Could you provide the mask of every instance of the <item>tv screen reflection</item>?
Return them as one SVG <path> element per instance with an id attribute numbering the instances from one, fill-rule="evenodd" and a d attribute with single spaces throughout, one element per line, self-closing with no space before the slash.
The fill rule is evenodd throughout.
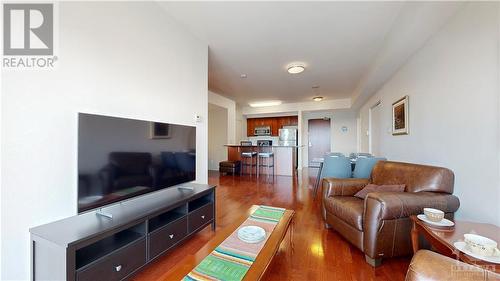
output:
<path id="1" fill-rule="evenodd" d="M 78 121 L 78 212 L 82 212 L 100 207 L 126 199 L 179 184 L 195 180 L 196 176 L 196 127 L 96 115 L 80 113 Z"/>

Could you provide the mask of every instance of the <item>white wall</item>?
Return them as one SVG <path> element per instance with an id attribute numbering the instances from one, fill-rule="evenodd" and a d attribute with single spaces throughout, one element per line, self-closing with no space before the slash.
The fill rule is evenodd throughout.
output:
<path id="1" fill-rule="evenodd" d="M 208 95 L 208 103 L 227 109 L 227 138 L 226 143 L 231 144 L 235 143 L 238 138 L 236 134 L 236 125 L 237 121 L 236 112 L 236 103 L 232 100 L 215 93 L 209 90 Z"/>
<path id="2" fill-rule="evenodd" d="M 227 144 L 228 120 L 228 110 L 224 108 L 210 104 L 209 103 L 208 120 L 208 169 L 217 171 L 219 168 L 219 162 L 227 160 L 227 148 L 223 145 Z"/>
<path id="3" fill-rule="evenodd" d="M 445 27 L 428 41 L 362 108 L 360 114 L 363 122 L 367 122 L 368 110 L 377 100 L 381 100 L 382 125 L 378 129 L 381 136 L 379 151 L 389 159 L 443 166 L 452 169 L 455 174 L 455 194 L 461 199 L 461 205 L 457 214 L 458 218 L 494 223 L 500 226 L 500 211 L 499 207 L 500 189 L 498 153 L 499 133 L 499 45 L 499 3 L 484 3 L 467 3 L 450 21 Z M 410 135 L 392 136 L 389 131 L 391 126 L 391 103 L 405 95 L 409 95 L 409 111 Z"/>
<path id="4" fill-rule="evenodd" d="M 339 111 L 333 113 L 332 125 L 332 138 L 333 142 L 332 147 L 332 151 L 341 152 L 347 155 L 353 152 L 357 152 L 357 116 L 355 112 L 345 111 Z M 347 132 L 344 132 L 340 129 L 344 126 L 347 127 Z"/>
<path id="5" fill-rule="evenodd" d="M 29 276 L 29 228 L 38 225 L 76 214 L 77 206 L 77 111 L 197 126 L 197 182 L 207 182 L 207 44 L 199 41 L 181 28 L 154 3 L 136 2 L 84 2 L 59 2 L 59 50 L 56 70 L 45 71 L 2 71 L 2 151 L 1 242 L 1 280 L 27 280 Z M 202 115 L 203 122 L 195 125 L 194 114 Z"/>
<path id="6" fill-rule="evenodd" d="M 235 141 L 236 143 L 240 143 L 240 141 L 246 139 L 247 137 L 247 120 L 245 116 L 243 116 L 242 112 L 242 108 L 237 103 L 236 108 L 236 137 Z"/>

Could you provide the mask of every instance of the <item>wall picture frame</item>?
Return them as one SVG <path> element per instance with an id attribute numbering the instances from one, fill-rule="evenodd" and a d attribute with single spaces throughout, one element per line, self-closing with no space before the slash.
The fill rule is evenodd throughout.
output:
<path id="1" fill-rule="evenodd" d="M 171 131 L 170 124 L 166 123 L 152 122 L 150 124 L 150 138 L 153 139 L 167 139 L 171 137 Z"/>
<path id="2" fill-rule="evenodd" d="M 410 96 L 406 95 L 392 104 L 392 135 L 405 135 L 409 134 L 409 97 Z"/>

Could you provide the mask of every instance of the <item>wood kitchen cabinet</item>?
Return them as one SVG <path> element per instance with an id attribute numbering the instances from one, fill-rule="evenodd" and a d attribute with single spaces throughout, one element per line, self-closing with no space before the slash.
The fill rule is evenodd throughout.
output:
<path id="1" fill-rule="evenodd" d="M 278 117 L 256 118 L 247 118 L 247 136 L 254 136 L 254 131 L 255 127 L 268 126 L 271 128 L 271 136 L 279 136 L 279 130 L 284 126 L 298 126 L 298 116 L 284 116 L 282 117 Z"/>
<path id="2" fill-rule="evenodd" d="M 247 119 L 247 136 L 254 136 L 255 123 L 255 119 L 253 118 L 249 119 Z"/>
<path id="3" fill-rule="evenodd" d="M 256 118 L 254 119 L 255 127 L 264 126 L 268 125 L 267 122 L 269 118 Z"/>
<path id="4" fill-rule="evenodd" d="M 278 126 L 278 119 L 276 118 L 270 118 L 271 120 L 269 121 L 271 128 L 271 132 L 272 136 L 279 136 L 278 131 L 281 127 Z"/>

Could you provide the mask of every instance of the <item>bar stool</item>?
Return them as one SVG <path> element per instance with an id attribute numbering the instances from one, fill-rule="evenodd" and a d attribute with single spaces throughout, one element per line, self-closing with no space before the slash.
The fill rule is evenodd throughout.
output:
<path id="1" fill-rule="evenodd" d="M 274 153 L 272 149 L 273 148 L 269 146 L 267 147 L 262 147 L 262 151 L 258 153 L 257 170 L 257 176 L 258 178 L 262 167 L 265 167 L 267 172 L 268 177 L 270 173 L 269 169 L 272 169 L 272 175 L 274 179 Z"/>
<path id="2" fill-rule="evenodd" d="M 257 167 L 258 163 L 257 156 L 257 152 L 253 151 L 252 143 L 248 141 L 241 141 L 240 146 L 241 144 L 241 164 L 240 175 L 243 175 L 242 174 L 245 169 L 245 167 L 250 167 L 250 176 L 252 175 L 252 171 L 254 166 L 256 169 L 256 174 L 257 172 Z"/>

